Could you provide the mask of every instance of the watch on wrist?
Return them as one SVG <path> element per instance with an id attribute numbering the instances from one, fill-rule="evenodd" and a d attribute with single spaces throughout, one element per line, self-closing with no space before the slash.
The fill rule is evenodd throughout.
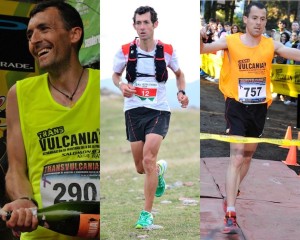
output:
<path id="1" fill-rule="evenodd" d="M 177 93 L 177 95 L 180 93 L 184 94 L 182 95 L 186 95 L 186 94 L 184 90 L 179 90 Z"/>

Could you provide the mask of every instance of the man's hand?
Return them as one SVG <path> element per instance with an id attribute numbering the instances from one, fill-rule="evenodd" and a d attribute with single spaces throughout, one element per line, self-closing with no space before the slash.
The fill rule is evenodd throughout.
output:
<path id="1" fill-rule="evenodd" d="M 24 199 L 18 199 L 10 203 L 4 205 L 2 209 L 3 210 L 7 212 L 11 212 L 11 215 L 9 220 L 6 219 L 6 216 L 2 216 L 2 221 L 6 221 L 6 225 L 7 227 L 12 229 L 14 236 L 18 237 L 22 231 L 23 232 L 30 232 L 36 229 L 38 225 L 38 220 L 36 215 L 34 215 L 32 210 L 33 208 L 37 208 L 30 200 Z"/>
<path id="2" fill-rule="evenodd" d="M 130 84 L 122 83 L 121 83 L 119 87 L 121 91 L 123 96 L 128 98 L 132 97 L 135 92 L 136 92 L 135 87 Z"/>
<path id="3" fill-rule="evenodd" d="M 183 94 L 184 93 L 179 92 L 177 96 L 178 100 L 181 105 L 182 108 L 187 108 L 187 107 L 189 103 L 189 101 L 188 96 Z"/>

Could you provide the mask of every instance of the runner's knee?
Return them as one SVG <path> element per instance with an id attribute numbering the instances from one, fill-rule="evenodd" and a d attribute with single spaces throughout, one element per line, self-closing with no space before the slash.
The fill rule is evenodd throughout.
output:
<path id="1" fill-rule="evenodd" d="M 156 160 L 156 158 L 154 157 L 149 156 L 145 156 L 143 160 L 143 165 L 146 173 L 147 172 L 157 171 Z"/>

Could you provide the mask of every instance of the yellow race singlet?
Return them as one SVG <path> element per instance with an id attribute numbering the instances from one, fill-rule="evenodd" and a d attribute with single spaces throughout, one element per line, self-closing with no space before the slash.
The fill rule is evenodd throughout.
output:
<path id="1" fill-rule="evenodd" d="M 274 55 L 274 45 L 272 39 L 261 36 L 261 41 L 257 46 L 251 47 L 244 45 L 241 40 L 241 33 L 226 36 L 226 38 L 228 49 L 224 51 L 224 60 L 221 72 L 219 88 L 226 98 L 228 97 L 233 98 L 237 101 L 246 104 L 257 104 L 266 103 L 271 104 L 272 100 L 270 85 L 270 72 L 272 64 L 272 60 Z"/>
<path id="2" fill-rule="evenodd" d="M 16 83 L 17 94 L 20 116 L 21 128 L 26 152 L 29 181 L 32 185 L 34 197 L 38 202 L 40 208 L 55 204 L 61 201 L 76 201 L 93 200 L 100 201 L 100 83 L 99 70 L 88 69 L 89 76 L 87 85 L 82 95 L 72 108 L 63 106 L 58 103 L 53 99 L 48 87 L 47 74 L 21 80 Z M 59 234 L 42 227 L 38 227 L 38 229 L 30 233 L 22 233 L 21 240 L 50 239 L 61 240 L 80 239 Z"/>

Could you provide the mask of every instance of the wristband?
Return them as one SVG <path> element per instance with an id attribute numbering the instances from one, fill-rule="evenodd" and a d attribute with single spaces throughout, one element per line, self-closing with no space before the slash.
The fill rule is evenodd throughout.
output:
<path id="1" fill-rule="evenodd" d="M 186 95 L 186 94 L 184 90 L 179 90 L 177 93 L 177 96 L 180 92 L 184 95 Z"/>
<path id="2" fill-rule="evenodd" d="M 28 200 L 32 202 L 36 207 L 38 207 L 38 203 L 35 199 L 28 197 L 22 197 L 18 199 L 24 200 Z"/>

